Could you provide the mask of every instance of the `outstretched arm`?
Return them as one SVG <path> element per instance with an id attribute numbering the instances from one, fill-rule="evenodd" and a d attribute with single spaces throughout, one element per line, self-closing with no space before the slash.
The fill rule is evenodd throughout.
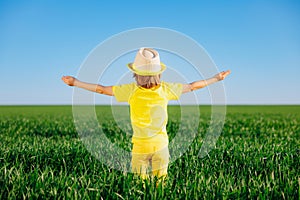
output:
<path id="1" fill-rule="evenodd" d="M 107 95 L 112 96 L 113 96 L 113 93 L 112 86 L 104 86 L 97 84 L 93 84 L 80 81 L 77 79 L 71 76 L 63 76 L 62 79 L 67 85 L 72 86 L 78 87 L 83 89 L 98 93 Z"/>
<path id="2" fill-rule="evenodd" d="M 231 73 L 231 71 L 229 70 L 225 71 L 224 71 L 217 74 L 211 78 L 205 80 L 201 80 L 193 82 L 189 84 L 185 84 L 183 85 L 183 89 L 182 93 L 184 93 L 191 92 L 191 91 L 203 88 L 209 85 L 225 79 L 225 77 Z"/>

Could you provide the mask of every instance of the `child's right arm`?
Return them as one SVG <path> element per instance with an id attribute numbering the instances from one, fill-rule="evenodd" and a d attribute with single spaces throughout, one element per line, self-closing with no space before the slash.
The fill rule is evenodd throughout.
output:
<path id="1" fill-rule="evenodd" d="M 182 93 L 185 93 L 193 91 L 199 89 L 203 88 L 209 85 L 225 79 L 225 77 L 231 73 L 230 70 L 226 70 L 228 71 L 224 71 L 217 74 L 211 78 L 205 80 L 201 80 L 193 82 L 189 84 L 185 84 L 183 85 L 183 89 Z"/>
<path id="2" fill-rule="evenodd" d="M 80 81 L 77 79 L 71 76 L 63 76 L 62 79 L 67 85 L 72 86 L 78 87 L 83 89 L 98 93 L 107 95 L 111 96 L 115 95 L 113 93 L 112 86 L 105 86 L 97 84 L 93 84 Z"/>

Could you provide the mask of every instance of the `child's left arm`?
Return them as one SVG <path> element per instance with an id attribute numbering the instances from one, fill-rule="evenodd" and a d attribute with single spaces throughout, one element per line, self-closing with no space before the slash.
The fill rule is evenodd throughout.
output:
<path id="1" fill-rule="evenodd" d="M 97 84 L 94 84 L 83 82 L 71 76 L 63 76 L 62 79 L 67 85 L 72 86 L 78 87 L 83 89 L 98 93 L 106 95 L 112 96 L 114 95 L 113 92 L 112 86 L 105 86 Z"/>
<path id="2" fill-rule="evenodd" d="M 231 73 L 231 71 L 229 70 L 225 71 L 224 71 L 217 74 L 211 78 L 205 80 L 201 80 L 193 82 L 189 84 L 185 84 L 183 85 L 183 89 L 182 93 L 185 93 L 193 91 L 199 89 L 203 88 L 209 85 L 225 79 L 225 77 Z"/>

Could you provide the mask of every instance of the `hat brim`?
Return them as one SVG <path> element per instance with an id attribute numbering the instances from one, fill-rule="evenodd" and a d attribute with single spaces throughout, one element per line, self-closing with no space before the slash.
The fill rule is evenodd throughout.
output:
<path id="1" fill-rule="evenodd" d="M 128 63 L 127 66 L 133 73 L 143 76 L 152 76 L 160 74 L 164 71 L 166 70 L 166 66 L 165 64 L 161 62 L 160 64 L 161 66 L 161 70 L 156 72 L 143 71 L 135 69 L 134 67 L 133 69 L 134 63 Z"/>

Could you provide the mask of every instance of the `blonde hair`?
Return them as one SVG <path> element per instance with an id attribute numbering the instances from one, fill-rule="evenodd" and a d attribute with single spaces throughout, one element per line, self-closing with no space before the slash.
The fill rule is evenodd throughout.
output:
<path id="1" fill-rule="evenodd" d="M 161 74 L 152 76 L 145 76 L 139 75 L 134 73 L 133 76 L 135 79 L 137 83 L 137 85 L 142 87 L 145 88 L 149 89 L 159 85 L 160 84 L 160 80 Z"/>

